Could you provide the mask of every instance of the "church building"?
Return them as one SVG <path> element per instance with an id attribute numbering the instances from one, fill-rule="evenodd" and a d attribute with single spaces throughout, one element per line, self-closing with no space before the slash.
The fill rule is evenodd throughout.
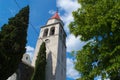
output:
<path id="1" fill-rule="evenodd" d="M 64 25 L 57 11 L 47 22 L 46 25 L 41 27 L 39 38 L 38 38 L 36 46 L 34 55 L 32 63 L 32 66 L 35 67 L 35 62 L 37 58 L 38 53 L 41 45 L 43 41 L 46 43 L 46 62 L 47 60 L 46 69 L 46 80 L 66 80 L 66 34 L 63 27 Z"/>

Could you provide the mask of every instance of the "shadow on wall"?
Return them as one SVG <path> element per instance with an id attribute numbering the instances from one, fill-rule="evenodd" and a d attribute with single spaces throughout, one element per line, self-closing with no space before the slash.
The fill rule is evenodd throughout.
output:
<path id="1" fill-rule="evenodd" d="M 53 78 L 52 65 L 52 57 L 51 50 L 48 54 L 46 61 L 47 61 L 46 68 L 46 80 L 55 80 Z"/>
<path id="2" fill-rule="evenodd" d="M 30 80 L 33 73 L 34 69 L 31 65 L 26 64 L 25 62 L 21 62 L 18 67 L 17 71 L 9 78 L 6 80 Z"/>
<path id="3" fill-rule="evenodd" d="M 61 40 L 61 42 L 59 41 L 59 50 L 58 50 L 58 54 L 57 53 L 56 70 L 55 70 L 55 74 L 56 76 L 54 80 L 65 80 L 66 79 L 66 48 L 63 42 L 65 41 Z M 62 44 L 61 44 L 62 43 Z"/>

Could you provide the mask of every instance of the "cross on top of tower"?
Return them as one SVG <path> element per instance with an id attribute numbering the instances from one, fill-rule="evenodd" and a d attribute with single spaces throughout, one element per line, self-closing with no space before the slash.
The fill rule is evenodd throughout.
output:
<path id="1" fill-rule="evenodd" d="M 50 18 L 53 19 L 60 19 L 60 17 L 58 13 L 58 9 L 55 14 Z"/>

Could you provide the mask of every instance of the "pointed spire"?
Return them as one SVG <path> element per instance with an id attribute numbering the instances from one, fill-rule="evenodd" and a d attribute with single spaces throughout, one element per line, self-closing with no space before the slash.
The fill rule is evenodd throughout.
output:
<path id="1" fill-rule="evenodd" d="M 58 12 L 58 9 L 55 14 L 50 18 L 52 19 L 60 19 Z"/>

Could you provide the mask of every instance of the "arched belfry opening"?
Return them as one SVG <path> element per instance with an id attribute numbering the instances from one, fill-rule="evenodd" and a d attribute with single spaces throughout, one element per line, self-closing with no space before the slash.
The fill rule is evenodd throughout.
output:
<path id="1" fill-rule="evenodd" d="M 52 27 L 50 30 L 50 35 L 54 35 L 55 33 L 55 27 Z"/>
<path id="2" fill-rule="evenodd" d="M 44 30 L 43 38 L 44 36 L 45 38 L 48 34 L 48 28 Z"/>

